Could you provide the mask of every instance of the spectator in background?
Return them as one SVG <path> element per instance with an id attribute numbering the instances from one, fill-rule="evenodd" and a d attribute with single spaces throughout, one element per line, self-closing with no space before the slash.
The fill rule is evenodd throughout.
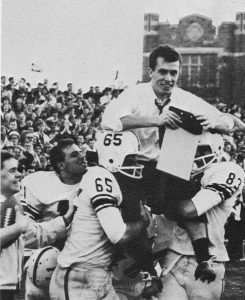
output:
<path id="1" fill-rule="evenodd" d="M 236 159 L 236 163 L 241 166 L 244 171 L 245 169 L 245 159 L 243 153 L 239 152 L 238 154 L 237 152 Z"/>
<path id="2" fill-rule="evenodd" d="M 26 107 L 24 111 L 25 114 L 27 119 L 30 118 L 32 118 L 35 108 L 34 100 L 32 99 L 30 99 L 27 103 Z"/>
<path id="3" fill-rule="evenodd" d="M 13 154 L 13 152 L 14 146 L 12 142 L 8 141 L 7 141 L 3 147 L 3 150 L 5 150 L 10 153 Z"/>
<path id="4" fill-rule="evenodd" d="M 13 88 L 14 90 L 14 86 L 15 82 L 14 77 L 9 77 L 8 81 L 9 79 L 9 83 L 6 87 L 6 89 L 12 91 Z"/>
<path id="5" fill-rule="evenodd" d="M 20 132 L 25 129 L 26 129 L 26 116 L 24 112 L 21 112 L 18 116 L 17 118 L 18 130 Z"/>
<path id="6" fill-rule="evenodd" d="M 6 127 L 2 125 L 1 128 L 1 147 L 3 147 L 8 140 L 7 137 L 7 128 Z"/>
<path id="7" fill-rule="evenodd" d="M 6 104 L 10 105 L 11 102 L 9 97 L 7 96 L 3 96 L 1 99 L 1 106 L 4 107 L 2 106 Z"/>
<path id="8" fill-rule="evenodd" d="M 89 138 L 87 141 L 87 143 L 85 145 L 86 150 L 92 152 L 97 152 L 97 150 L 95 146 L 95 140 L 93 138 Z"/>
<path id="9" fill-rule="evenodd" d="M 18 146 L 14 146 L 13 151 L 13 152 L 15 159 L 19 160 L 21 158 L 23 150 L 20 146 L 16 145 Z"/>
<path id="10" fill-rule="evenodd" d="M 16 131 L 17 129 L 17 123 L 16 119 L 11 119 L 9 123 L 9 132 L 7 133 L 13 132 L 11 131 Z"/>
<path id="11" fill-rule="evenodd" d="M 80 149 L 84 149 L 84 138 L 82 134 L 78 134 L 77 139 L 77 144 Z"/>
<path id="12" fill-rule="evenodd" d="M 9 141 L 13 143 L 14 146 L 17 146 L 19 143 L 20 136 L 18 132 L 16 131 L 11 131 L 8 136 Z"/>
<path id="13" fill-rule="evenodd" d="M 10 119 L 16 119 L 16 115 L 15 115 L 14 111 L 13 111 L 10 103 L 4 103 L 2 107 L 2 122 L 4 121 L 8 121 L 6 120 L 10 121 Z M 7 115 L 8 117 L 8 118 L 6 117 Z"/>
<path id="14" fill-rule="evenodd" d="M 2 92 L 4 87 L 5 89 L 6 83 L 6 76 L 1 76 L 1 90 Z"/>
<path id="15" fill-rule="evenodd" d="M 88 130 L 88 126 L 87 123 L 82 121 L 81 126 L 81 132 L 80 130 L 79 134 L 83 135 L 84 138 L 85 136 L 86 135 Z"/>
<path id="16" fill-rule="evenodd" d="M 44 131 L 46 125 L 44 121 L 41 119 L 40 119 L 36 122 L 36 126 L 37 130 L 38 131 L 34 132 L 35 137 L 36 135 L 38 139 L 42 145 L 43 145 L 48 142 L 49 142 L 50 139 L 49 139 L 48 135 L 45 134 Z"/>
<path id="17" fill-rule="evenodd" d="M 34 96 L 37 100 L 38 101 L 39 101 L 42 95 L 42 91 L 43 85 L 41 82 L 39 82 L 36 88 L 35 87 L 32 91 L 33 98 Z"/>
<path id="18" fill-rule="evenodd" d="M 13 103 L 13 108 L 12 106 L 14 113 L 16 114 L 17 120 L 19 116 L 19 115 L 24 112 L 24 106 L 25 108 L 24 101 L 22 98 L 17 98 Z"/>
<path id="19" fill-rule="evenodd" d="M 233 155 L 234 151 L 233 153 L 233 149 L 232 146 L 230 142 L 226 141 L 224 145 L 224 152 L 223 156 L 225 161 L 232 161 Z"/>
<path id="20" fill-rule="evenodd" d="M 67 86 L 67 90 L 63 93 L 66 99 L 73 100 L 75 99 L 75 93 L 73 91 L 73 87 L 72 83 L 68 83 Z"/>
<path id="21" fill-rule="evenodd" d="M 46 77 L 43 81 L 43 86 L 47 88 L 48 90 L 48 79 Z"/>
<path id="22" fill-rule="evenodd" d="M 82 98 L 83 96 L 82 88 L 79 88 L 77 92 L 76 96 L 78 96 Z"/>
<path id="23" fill-rule="evenodd" d="M 93 98 L 94 94 L 94 87 L 92 86 L 90 86 L 89 91 L 84 94 L 84 98 L 90 99 L 88 98 Z"/>
<path id="24" fill-rule="evenodd" d="M 98 154 L 97 150 L 95 146 L 95 140 L 93 138 L 89 138 L 85 144 L 83 149 L 85 149 L 86 153 L 86 160 L 87 160 L 89 165 L 96 164 L 97 166 L 99 162 L 98 159 Z"/>
<path id="25" fill-rule="evenodd" d="M 57 97 L 56 99 L 57 95 L 57 90 L 55 88 L 51 88 L 49 91 L 49 104 L 51 107 L 55 107 L 55 106 L 57 102 Z"/>
<path id="26" fill-rule="evenodd" d="M 38 157 L 40 157 L 42 153 L 42 149 L 43 149 L 42 145 L 38 143 L 37 143 L 33 146 L 35 153 L 36 153 Z"/>

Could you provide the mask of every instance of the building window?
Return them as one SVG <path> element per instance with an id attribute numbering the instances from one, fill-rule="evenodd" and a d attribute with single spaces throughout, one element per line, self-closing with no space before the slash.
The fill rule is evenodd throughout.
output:
<path id="1" fill-rule="evenodd" d="M 194 85 L 200 85 L 200 73 L 202 65 L 201 59 L 201 55 L 183 55 L 183 59 L 182 76 L 182 81 L 189 84 Z"/>

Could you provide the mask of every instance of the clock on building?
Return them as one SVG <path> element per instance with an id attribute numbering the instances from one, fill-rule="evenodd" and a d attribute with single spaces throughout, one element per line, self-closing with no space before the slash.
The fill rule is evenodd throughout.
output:
<path id="1" fill-rule="evenodd" d="M 192 23 L 187 27 L 186 32 L 187 35 L 190 40 L 195 41 L 196 41 L 203 35 L 204 31 L 203 27 L 198 23 L 194 22 L 196 23 Z"/>

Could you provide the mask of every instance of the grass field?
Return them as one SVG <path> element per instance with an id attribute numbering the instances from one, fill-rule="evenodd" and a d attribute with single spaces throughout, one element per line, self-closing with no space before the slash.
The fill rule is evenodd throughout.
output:
<path id="1" fill-rule="evenodd" d="M 245 261 L 240 261 L 236 262 L 231 262 L 227 263 L 226 268 L 226 283 L 224 295 L 223 294 L 222 300 L 245 300 Z"/>

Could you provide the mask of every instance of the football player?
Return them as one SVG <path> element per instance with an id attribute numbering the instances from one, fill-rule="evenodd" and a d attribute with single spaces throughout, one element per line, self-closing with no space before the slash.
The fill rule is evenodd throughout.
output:
<path id="1" fill-rule="evenodd" d="M 122 195 L 117 182 L 113 174 L 103 167 L 98 166 L 88 167 L 79 185 L 79 189 L 73 202 L 77 208 L 63 249 L 58 257 L 58 263 L 51 279 L 50 286 L 50 298 L 58 300 L 72 299 L 70 300 L 85 299 L 95 300 L 100 299 L 119 299 L 114 290 L 112 284 L 110 268 L 112 262 L 115 245 L 124 245 L 139 237 L 146 223 L 141 218 L 137 221 L 125 222 L 122 217 L 119 209 L 122 199 Z M 144 211 L 140 211 L 140 216 L 144 216 Z M 131 144 L 127 145 L 132 149 Z"/>
<path id="2" fill-rule="evenodd" d="M 208 250 L 209 259 L 198 265 L 198 257 L 195 256 L 196 252 L 193 248 L 193 235 L 190 234 L 190 226 L 185 230 L 176 223 L 173 233 L 173 238 L 168 248 L 168 252 L 163 261 L 163 290 L 158 299 L 169 299 L 173 300 L 182 299 L 220 299 L 223 288 L 224 276 L 225 271 L 224 262 L 229 260 L 227 252 L 224 243 L 224 226 L 232 210 L 236 200 L 242 192 L 244 181 L 244 172 L 241 167 L 233 162 L 221 162 L 223 146 L 223 141 L 222 137 L 216 134 L 207 133 L 203 135 L 198 146 L 192 174 L 192 176 L 200 185 L 199 191 L 192 197 L 186 200 L 181 203 L 181 209 L 186 223 L 201 216 L 205 216 L 206 220 L 206 235 L 209 241 Z M 213 269 L 215 276 L 210 284 L 209 278 L 210 272 L 207 277 L 206 269 L 209 271 Z M 206 236 L 201 235 L 202 238 Z"/>
<path id="3" fill-rule="evenodd" d="M 56 146 L 52 148 L 50 155 L 50 161 L 55 171 L 50 171 L 46 172 L 42 171 L 26 176 L 22 182 L 22 192 L 24 200 L 22 202 L 25 212 L 29 217 L 31 221 L 24 236 L 25 243 L 25 247 L 35 249 L 51 245 L 56 247 L 62 250 L 67 234 L 67 228 L 72 218 L 73 212 L 72 200 L 75 196 L 79 187 L 81 179 L 86 171 L 87 166 L 85 158 L 80 149 L 75 144 L 73 140 L 69 139 L 63 139 Z M 48 299 L 48 293 L 47 289 L 40 289 L 35 286 L 27 275 L 26 280 L 25 295 L 26 299 Z"/>
<path id="4" fill-rule="evenodd" d="M 18 162 L 13 155 L 6 151 L 1 151 L 1 197 L 0 202 L 1 214 L 0 223 L 1 221 L 0 236 L 0 298 L 3 300 L 10 300 L 14 299 L 14 294 L 19 290 L 22 271 L 23 253 L 24 249 L 23 245 L 22 234 L 25 232 L 28 225 L 28 218 L 24 216 L 18 198 L 18 193 L 20 189 L 20 174 L 17 169 L 18 165 Z"/>
<path id="5" fill-rule="evenodd" d="M 97 146 L 100 164 L 113 173 L 118 183 L 122 193 L 123 200 L 120 206 L 123 219 L 126 222 L 134 222 L 140 220 L 141 216 L 140 203 L 145 203 L 146 201 L 145 196 L 142 190 L 141 180 L 142 176 L 143 165 L 138 164 L 137 160 L 141 157 L 139 140 L 135 134 L 132 131 L 118 132 L 101 131 L 97 133 Z M 157 296 L 162 287 L 161 280 L 157 277 L 157 273 L 154 267 L 153 261 L 152 246 L 148 238 L 146 229 L 144 233 L 127 245 L 127 249 L 118 249 L 118 251 L 127 252 L 130 257 L 134 259 L 134 268 L 129 268 L 124 270 L 125 280 L 132 275 L 133 279 L 141 270 L 145 277 L 145 285 L 141 291 L 143 299 L 151 299 L 152 296 Z M 119 270 L 122 266 L 122 262 L 120 262 Z M 130 284 L 134 286 L 132 279 Z M 123 263 L 126 265 L 127 261 Z"/>

